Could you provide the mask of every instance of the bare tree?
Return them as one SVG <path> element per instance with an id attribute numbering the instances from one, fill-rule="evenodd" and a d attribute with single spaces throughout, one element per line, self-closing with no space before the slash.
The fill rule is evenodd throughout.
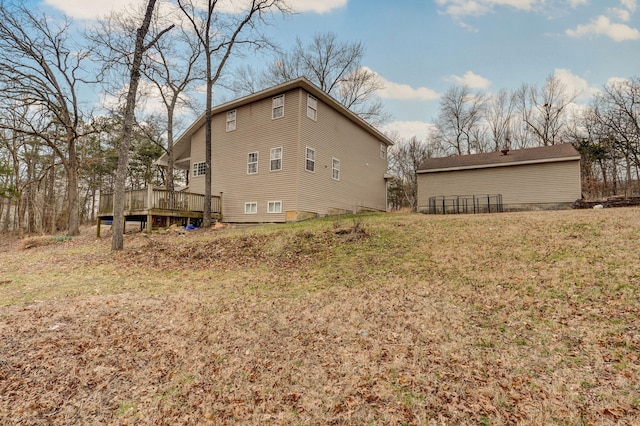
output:
<path id="1" fill-rule="evenodd" d="M 628 196 L 632 190 L 633 175 L 635 170 L 635 180 L 640 182 L 640 79 L 635 78 L 627 80 L 613 82 L 605 85 L 602 91 L 594 99 L 592 110 L 594 120 L 597 124 L 600 131 L 599 138 L 606 141 L 609 149 L 609 156 L 615 164 L 616 157 L 621 160 L 624 171 L 625 188 Z"/>
<path id="2" fill-rule="evenodd" d="M 384 87 L 384 83 L 377 74 L 362 66 L 365 48 L 361 42 L 341 42 L 334 32 L 315 34 L 309 44 L 304 44 L 298 37 L 295 47 L 289 52 L 279 53 L 266 69 L 260 72 L 247 67 L 239 69 L 239 77 L 232 87 L 236 94 L 248 94 L 270 86 L 286 82 L 301 77 L 305 77 L 339 102 L 369 122 L 376 123 L 384 122 L 388 117 L 384 112 L 381 103 L 375 93 Z"/>
<path id="3" fill-rule="evenodd" d="M 124 245 L 123 238 L 125 225 L 124 208 L 126 179 L 128 167 L 129 152 L 134 132 L 136 99 L 138 87 L 140 81 L 143 56 L 164 34 L 174 27 L 171 25 L 159 31 L 150 41 L 146 41 L 154 12 L 156 0 L 148 0 L 142 21 L 136 32 L 135 46 L 132 54 L 126 55 L 131 57 L 129 69 L 129 81 L 123 117 L 121 136 L 118 147 L 118 164 L 116 173 L 114 197 L 114 208 L 112 244 L 112 250 L 122 250 Z M 107 45 L 116 56 L 123 53 L 118 51 L 112 43 Z"/>
<path id="4" fill-rule="evenodd" d="M 440 112 L 436 122 L 437 133 L 436 137 L 445 152 L 458 155 L 468 154 L 484 151 L 484 143 L 482 129 L 482 121 L 485 108 L 485 96 L 481 93 L 473 93 L 467 85 L 453 86 L 442 95 L 440 102 Z"/>
<path id="5" fill-rule="evenodd" d="M 543 146 L 553 145 L 560 142 L 566 126 L 565 116 L 567 107 L 576 99 L 579 93 L 570 93 L 565 85 L 554 74 L 546 79 L 544 86 L 539 90 L 536 85 L 523 84 L 516 94 L 518 106 L 523 121 L 528 129 L 537 141 L 538 145 Z"/>
<path id="6" fill-rule="evenodd" d="M 67 182 L 68 212 L 67 231 L 69 235 L 79 235 L 78 161 L 76 149 L 78 140 L 82 135 L 84 118 L 78 93 L 88 81 L 83 65 L 88 59 L 90 52 L 73 42 L 69 33 L 70 22 L 65 18 L 61 23 L 22 5 L 0 3 L 0 72 L 1 96 L 15 105 L 21 105 L 29 110 L 28 118 L 11 129 L 41 140 L 51 148 L 61 160 L 66 172 Z M 7 122 L 0 124 L 7 129 Z"/>
<path id="7" fill-rule="evenodd" d="M 200 77 L 197 66 L 202 53 L 202 44 L 193 39 L 186 28 L 182 27 L 171 32 L 172 37 L 165 37 L 153 46 L 153 53 L 148 57 L 149 63 L 143 69 L 144 76 L 154 84 L 166 111 L 166 147 L 163 147 L 167 155 L 166 180 L 166 186 L 169 191 L 174 192 L 174 158 L 173 151 L 175 126 L 174 122 L 177 107 L 188 105 L 189 101 L 184 92 Z"/>
<path id="8" fill-rule="evenodd" d="M 511 149 L 512 130 L 514 118 L 515 107 L 513 94 L 509 91 L 505 89 L 501 89 L 497 94 L 489 98 L 487 104 L 485 111 L 485 116 L 488 128 L 491 135 L 491 147 L 494 151 L 498 151 L 504 148 Z"/>
<path id="9" fill-rule="evenodd" d="M 203 218 L 203 227 L 209 227 L 211 223 L 211 189 L 212 177 L 211 173 L 212 129 L 213 88 L 219 79 L 234 49 L 239 45 L 258 47 L 271 45 L 269 41 L 257 31 L 259 21 L 264 21 L 267 13 L 277 10 L 283 12 L 287 11 L 285 0 L 250 0 L 246 6 L 234 13 L 219 11 L 218 0 L 206 0 L 206 8 L 202 7 L 204 3 L 193 0 L 178 0 L 178 5 L 189 22 L 195 36 L 202 47 L 206 69 L 204 78 L 206 83 L 205 126 L 205 194 Z"/>
<path id="10" fill-rule="evenodd" d="M 389 151 L 389 171 L 395 178 L 394 186 L 395 190 L 401 198 L 398 204 L 410 207 L 414 212 L 417 207 L 417 177 L 416 172 L 424 161 L 432 157 L 434 153 L 433 146 L 420 140 L 415 136 L 408 140 L 399 140 L 393 145 Z"/>

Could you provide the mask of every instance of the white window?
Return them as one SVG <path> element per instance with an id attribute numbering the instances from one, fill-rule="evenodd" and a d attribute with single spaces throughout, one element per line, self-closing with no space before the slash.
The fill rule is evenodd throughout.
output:
<path id="1" fill-rule="evenodd" d="M 256 174 L 258 171 L 258 152 L 251 152 L 248 154 L 247 165 L 247 174 Z"/>
<path id="2" fill-rule="evenodd" d="M 193 175 L 194 177 L 198 176 L 202 176 L 205 175 L 206 171 L 206 163 L 204 162 L 193 163 Z"/>
<path id="3" fill-rule="evenodd" d="M 285 98 L 284 94 L 274 97 L 272 100 L 272 118 L 275 119 L 280 118 L 284 116 L 284 102 Z"/>
<path id="4" fill-rule="evenodd" d="M 232 110 L 227 112 L 226 129 L 227 132 L 232 131 L 236 129 L 236 110 Z"/>
<path id="5" fill-rule="evenodd" d="M 317 99 L 313 96 L 309 94 L 308 93 L 307 102 L 307 116 L 313 120 L 317 120 Z"/>
<path id="6" fill-rule="evenodd" d="M 277 147 L 279 148 L 272 148 L 270 152 L 270 170 L 273 171 L 277 171 L 282 170 L 282 147 Z"/>
<path id="7" fill-rule="evenodd" d="M 313 172 L 315 171 L 315 150 L 311 148 L 307 147 L 306 149 L 306 153 L 305 170 Z"/>
<path id="8" fill-rule="evenodd" d="M 332 161 L 332 177 L 335 181 L 340 179 L 340 160 L 333 158 Z"/>
<path id="9" fill-rule="evenodd" d="M 257 214 L 257 202 L 245 202 L 244 210 L 245 214 Z"/>
<path id="10" fill-rule="evenodd" d="M 387 154 L 386 150 L 386 146 L 384 143 L 380 143 L 380 158 L 385 159 L 386 159 L 386 154 Z"/>
<path id="11" fill-rule="evenodd" d="M 281 213 L 282 211 L 282 201 L 269 201 L 268 204 L 267 212 L 271 214 L 276 213 Z"/>

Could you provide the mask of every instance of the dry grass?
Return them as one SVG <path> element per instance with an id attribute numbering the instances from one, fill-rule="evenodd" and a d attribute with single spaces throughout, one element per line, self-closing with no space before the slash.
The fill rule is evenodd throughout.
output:
<path id="1" fill-rule="evenodd" d="M 127 235 L 124 252 L 110 253 L 108 238 L 96 242 L 88 230 L 83 236 L 57 244 L 0 252 L 0 423 L 19 424 L 498 424 L 638 424 L 640 413 L 640 208 L 446 217 L 415 215 L 370 215 L 361 219 L 321 220 L 292 225 L 200 231 L 180 235 Z"/>

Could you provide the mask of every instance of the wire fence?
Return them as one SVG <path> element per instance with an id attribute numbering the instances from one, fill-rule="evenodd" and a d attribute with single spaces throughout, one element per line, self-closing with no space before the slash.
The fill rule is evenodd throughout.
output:
<path id="1" fill-rule="evenodd" d="M 502 194 L 482 194 L 480 195 L 465 195 L 439 196 L 429 197 L 428 214 L 464 214 L 487 213 L 492 213 L 503 212 Z"/>

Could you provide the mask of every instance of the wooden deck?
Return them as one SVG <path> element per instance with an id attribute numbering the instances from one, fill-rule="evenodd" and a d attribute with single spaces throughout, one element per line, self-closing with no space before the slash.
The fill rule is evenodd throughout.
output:
<path id="1" fill-rule="evenodd" d="M 162 227 L 177 223 L 183 225 L 190 224 L 200 224 L 203 218 L 204 206 L 204 195 L 186 192 L 171 192 L 166 190 L 149 188 L 140 190 L 127 191 L 125 198 L 125 221 L 137 221 L 149 231 L 154 227 Z M 100 236 L 100 226 L 103 221 L 113 220 L 113 193 L 102 193 L 100 197 L 97 224 L 97 235 Z M 218 196 L 212 196 L 211 205 L 211 219 L 216 220 L 222 220 L 222 193 Z"/>

